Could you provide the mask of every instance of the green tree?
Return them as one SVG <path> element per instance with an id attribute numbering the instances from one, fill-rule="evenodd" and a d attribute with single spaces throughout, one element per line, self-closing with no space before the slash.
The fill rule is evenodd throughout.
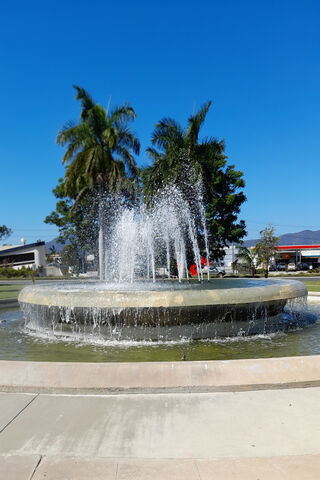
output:
<path id="1" fill-rule="evenodd" d="M 77 273 L 80 271 L 80 261 L 78 251 L 78 245 L 74 244 L 67 244 L 69 245 L 65 245 L 61 252 L 61 261 L 63 266 L 65 266 L 72 267 L 74 272 Z"/>
<path id="2" fill-rule="evenodd" d="M 257 253 L 258 258 L 258 262 L 263 264 L 266 279 L 268 276 L 268 268 L 271 260 L 277 255 L 276 246 L 278 244 L 279 238 L 274 235 L 275 230 L 273 226 L 269 225 L 264 228 L 260 233 L 260 239 L 257 243 L 255 248 Z"/>
<path id="3" fill-rule="evenodd" d="M 49 252 L 46 256 L 46 258 L 47 262 L 56 264 L 56 256 L 58 252 L 57 251 L 55 246 L 54 245 L 50 247 Z"/>
<path id="4" fill-rule="evenodd" d="M 57 137 L 57 143 L 62 146 L 67 146 L 63 159 L 66 169 L 64 187 L 66 195 L 74 199 L 76 205 L 88 191 L 98 190 L 99 198 L 99 263 L 100 279 L 104 278 L 104 252 L 103 197 L 106 191 L 113 192 L 121 189 L 128 176 L 132 178 L 136 177 L 136 165 L 133 154 L 139 154 L 140 144 L 133 132 L 129 129 L 128 123 L 136 118 L 136 114 L 133 108 L 128 104 L 108 110 L 96 103 L 85 89 L 75 86 L 76 94 L 76 99 L 81 102 L 80 122 L 76 123 L 70 122 L 61 129 Z"/>
<path id="5" fill-rule="evenodd" d="M 165 118 L 156 124 L 152 137 L 152 146 L 146 150 L 153 161 L 152 165 L 143 170 L 142 177 L 144 191 L 147 203 L 167 184 L 176 184 L 195 213 L 199 205 L 193 200 L 198 197 L 201 183 L 203 202 L 206 209 L 208 231 L 210 238 L 211 257 L 215 259 L 221 258 L 223 254 L 223 248 L 233 242 L 239 242 L 246 232 L 245 223 L 237 220 L 241 206 L 246 199 L 242 190 L 245 185 L 242 172 L 235 170 L 234 165 L 227 165 L 227 157 L 224 152 L 225 148 L 224 142 L 211 137 L 199 141 L 199 135 L 212 102 L 207 102 L 196 113 L 189 117 L 186 129 L 172 118 Z M 202 225 L 198 222 L 200 231 Z"/>
<path id="6" fill-rule="evenodd" d="M 237 259 L 241 260 L 250 268 L 252 273 L 252 277 L 254 277 L 255 273 L 255 266 L 257 258 L 257 253 L 256 248 L 251 249 L 245 246 L 239 246 L 238 249 Z"/>
<path id="7" fill-rule="evenodd" d="M 0 240 L 6 239 L 8 237 L 12 234 L 12 230 L 5 225 L 1 225 L 3 226 L 0 226 Z"/>
<path id="8" fill-rule="evenodd" d="M 78 262 L 84 272 L 86 263 L 85 259 L 87 253 L 93 253 L 97 257 L 97 251 L 96 247 L 98 236 L 98 202 L 95 193 L 88 190 L 82 197 L 75 205 L 73 199 L 65 195 L 64 179 L 60 178 L 59 183 L 52 191 L 57 199 L 56 208 L 52 213 L 45 218 L 44 223 L 56 225 L 59 229 L 59 235 L 57 241 L 63 244 L 65 243 L 73 245 L 74 251 L 77 250 L 79 259 Z"/>

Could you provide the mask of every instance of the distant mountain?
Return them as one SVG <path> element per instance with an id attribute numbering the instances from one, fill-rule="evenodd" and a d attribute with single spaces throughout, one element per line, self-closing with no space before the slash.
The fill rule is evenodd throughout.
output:
<path id="1" fill-rule="evenodd" d="M 64 244 L 57 242 L 57 238 L 54 238 L 54 239 L 48 242 L 46 242 L 46 248 L 49 254 L 50 252 L 50 248 L 54 246 L 56 248 L 56 252 L 59 253 L 61 252 L 65 245 L 69 243 L 68 241 L 65 243 Z"/>
<path id="2" fill-rule="evenodd" d="M 284 234 L 279 237 L 279 245 L 311 245 L 320 244 L 320 230 L 314 231 L 309 230 L 305 230 L 300 232 L 294 233 L 290 233 Z M 244 245 L 248 247 L 254 246 L 258 242 L 258 238 L 254 240 L 248 240 L 244 241 Z"/>
<path id="3" fill-rule="evenodd" d="M 314 231 L 309 230 L 305 230 L 300 232 L 294 233 L 290 233 L 284 234 L 279 237 L 279 245 L 311 245 L 320 244 L 320 230 Z M 57 238 L 45 243 L 48 252 L 50 252 L 50 247 L 55 246 L 57 252 L 60 253 L 64 246 L 69 243 L 68 241 L 64 244 L 57 242 Z M 251 240 L 247 240 L 243 242 L 243 246 L 251 247 L 255 245 L 258 241 L 258 239 Z"/>

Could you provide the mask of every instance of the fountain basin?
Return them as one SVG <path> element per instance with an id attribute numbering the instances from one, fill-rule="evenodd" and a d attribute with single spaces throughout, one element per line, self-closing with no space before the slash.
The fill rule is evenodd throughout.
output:
<path id="1" fill-rule="evenodd" d="M 19 301 L 25 315 L 27 328 L 40 331 L 52 329 L 57 333 L 72 331 L 82 332 L 86 334 L 95 333 L 109 339 L 160 340 L 172 340 L 184 337 L 194 339 L 256 334 L 278 330 L 283 327 L 282 312 L 288 301 L 307 296 L 306 286 L 299 281 L 285 280 L 243 279 L 217 279 L 201 283 L 182 283 L 166 281 L 158 283 L 141 282 L 132 284 L 110 284 L 99 282 L 76 282 L 35 285 L 24 288 L 19 295 Z"/>

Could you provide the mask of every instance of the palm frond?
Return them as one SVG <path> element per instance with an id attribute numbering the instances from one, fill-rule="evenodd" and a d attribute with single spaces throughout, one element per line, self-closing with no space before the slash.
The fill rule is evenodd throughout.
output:
<path id="1" fill-rule="evenodd" d="M 183 139 L 184 133 L 183 129 L 178 122 L 170 118 L 162 118 L 155 126 L 152 136 L 152 144 L 163 150 L 165 150 L 170 145 L 174 145 L 177 147 L 181 147 L 183 143 Z"/>
<path id="2" fill-rule="evenodd" d="M 131 149 L 136 155 L 139 155 L 140 151 L 140 143 L 133 132 L 126 126 L 121 124 L 120 128 L 117 128 L 116 134 L 118 142 L 121 146 Z"/>
<path id="3" fill-rule="evenodd" d="M 196 144 L 198 139 L 200 129 L 205 119 L 212 102 L 210 101 L 209 101 L 202 105 L 196 114 L 189 117 L 188 122 L 188 127 L 186 132 L 186 136 L 192 144 Z"/>
<path id="4" fill-rule="evenodd" d="M 89 145 L 93 143 L 92 133 L 90 127 L 91 126 L 84 122 L 70 128 L 66 127 L 61 130 L 58 134 L 57 139 L 57 143 L 63 146 L 68 144 L 66 152 L 63 158 L 63 163 L 67 163 L 80 151 L 86 149 Z"/>
<path id="5" fill-rule="evenodd" d="M 72 212 L 75 210 L 85 195 L 88 193 L 89 189 L 87 186 L 84 186 L 79 192 L 70 210 Z"/>
<path id="6" fill-rule="evenodd" d="M 95 103 L 93 99 L 89 93 L 83 88 L 76 85 L 73 85 L 73 87 L 76 91 L 76 100 L 80 100 L 82 109 L 80 116 L 81 120 L 86 120 L 89 112 L 95 105 Z"/>
<path id="7" fill-rule="evenodd" d="M 114 152 L 120 156 L 119 160 L 122 161 L 129 171 L 131 175 L 136 176 L 137 171 L 136 168 L 136 163 L 133 157 L 128 149 L 123 147 L 119 144 L 115 146 Z"/>
<path id="8" fill-rule="evenodd" d="M 201 145 L 205 145 L 207 147 L 215 147 L 216 149 L 221 151 L 221 154 L 225 149 L 225 141 L 223 140 L 219 140 L 215 137 L 206 137 L 202 139 L 201 144 Z"/>
<path id="9" fill-rule="evenodd" d="M 119 121 L 121 125 L 122 124 L 128 122 L 133 121 L 136 117 L 137 116 L 135 111 L 131 105 L 127 103 L 125 103 L 125 104 L 121 106 L 117 106 L 113 107 L 108 116 L 108 125 L 117 124 Z"/>
<path id="10" fill-rule="evenodd" d="M 147 153 L 149 158 L 154 159 L 155 161 L 162 157 L 163 155 L 162 153 L 158 152 L 155 148 L 151 147 L 148 147 L 146 150 Z"/>

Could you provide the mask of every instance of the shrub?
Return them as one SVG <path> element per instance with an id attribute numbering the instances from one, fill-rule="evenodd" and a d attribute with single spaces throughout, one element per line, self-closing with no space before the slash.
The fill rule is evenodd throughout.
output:
<path id="1" fill-rule="evenodd" d="M 38 270 L 34 271 L 32 268 L 26 267 L 22 267 L 21 269 L 17 270 L 10 267 L 0 267 L 0 277 L 5 278 L 29 278 L 32 276 L 39 276 L 40 272 Z"/>

